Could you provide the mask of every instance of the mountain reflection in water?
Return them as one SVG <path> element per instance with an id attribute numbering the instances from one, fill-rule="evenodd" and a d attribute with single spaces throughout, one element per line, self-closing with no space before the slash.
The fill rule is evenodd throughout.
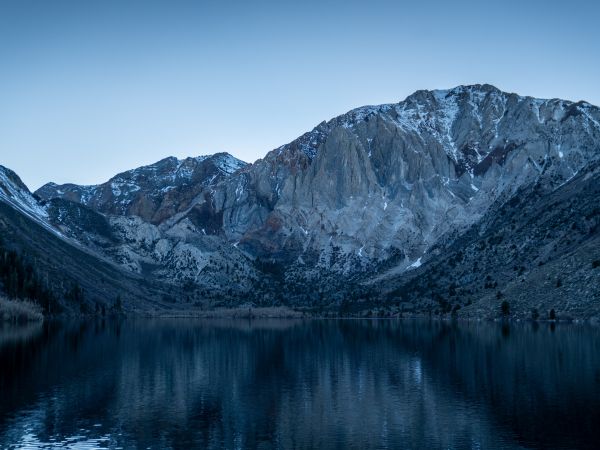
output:
<path id="1" fill-rule="evenodd" d="M 193 448 L 598 448 L 600 433 L 600 328 L 580 325 L 469 323 L 381 320 L 156 320 L 88 321 L 75 324 L 50 323 L 24 329 L 0 328 L 0 448 L 94 447 Z"/>

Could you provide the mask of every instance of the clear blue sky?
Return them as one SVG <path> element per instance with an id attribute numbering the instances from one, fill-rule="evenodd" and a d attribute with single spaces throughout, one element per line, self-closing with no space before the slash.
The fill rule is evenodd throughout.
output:
<path id="1" fill-rule="evenodd" d="M 502 89 L 526 95 L 563 98 L 600 104 L 600 6 L 598 1 L 441 1 L 425 0 L 405 2 L 380 0 L 344 1 L 122 1 L 0 0 L 0 163 L 14 169 L 33 190 L 48 181 L 86 183 L 102 182 L 118 172 L 173 155 L 180 157 L 226 151 L 251 162 L 323 121 L 360 105 L 400 101 L 417 89 L 449 88 L 460 84 L 491 83 Z"/>

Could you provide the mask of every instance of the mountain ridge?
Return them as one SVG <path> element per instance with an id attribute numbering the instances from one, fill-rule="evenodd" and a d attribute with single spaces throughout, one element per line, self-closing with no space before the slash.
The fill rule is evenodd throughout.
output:
<path id="1" fill-rule="evenodd" d="M 168 284 L 193 286 L 192 291 L 210 292 L 216 297 L 270 304 L 286 303 L 274 293 L 278 289 L 306 290 L 310 286 L 315 292 L 296 296 L 300 305 L 318 305 L 325 294 L 333 306 L 362 292 L 372 298 L 378 295 L 369 288 L 388 265 L 402 279 L 411 277 L 410 272 L 422 272 L 439 258 L 435 249 L 443 248 L 514 199 L 534 188 L 543 197 L 570 183 L 600 159 L 600 110 L 588 103 L 526 97 L 501 91 L 490 85 L 473 85 L 444 90 L 419 90 L 398 103 L 360 107 L 322 123 L 293 141 L 274 149 L 251 165 L 224 154 L 178 160 L 172 157 L 116 175 L 107 182 L 93 187 L 47 184 L 36 191 L 50 226 L 123 269 Z"/>

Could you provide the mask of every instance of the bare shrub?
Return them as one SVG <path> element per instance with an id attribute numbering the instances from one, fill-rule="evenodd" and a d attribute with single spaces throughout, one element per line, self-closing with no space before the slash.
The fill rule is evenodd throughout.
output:
<path id="1" fill-rule="evenodd" d="M 5 322 L 18 322 L 20 323 L 34 321 L 39 321 L 43 320 L 42 308 L 38 305 L 30 301 L 24 300 L 8 300 L 4 297 L 0 297 L 0 321 Z"/>

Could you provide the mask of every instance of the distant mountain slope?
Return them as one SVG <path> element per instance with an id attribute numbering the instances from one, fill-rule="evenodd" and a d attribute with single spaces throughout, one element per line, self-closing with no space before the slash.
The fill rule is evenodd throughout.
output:
<path id="1" fill-rule="evenodd" d="M 63 312 L 77 314 L 99 310 L 113 311 L 118 298 L 124 311 L 137 311 L 143 313 L 166 312 L 173 309 L 180 310 L 174 303 L 174 299 L 184 297 L 197 299 L 205 307 L 204 298 L 199 298 L 194 290 L 183 290 L 175 286 L 162 284 L 158 281 L 134 274 L 106 260 L 52 226 L 52 210 L 57 207 L 56 202 L 76 210 L 78 219 L 85 217 L 82 210 L 95 219 L 102 216 L 82 206 L 63 200 L 53 200 L 49 203 L 38 202 L 14 172 L 0 166 L 0 247 L 5 251 L 16 251 L 22 261 L 32 269 L 55 298 Z M 83 290 L 74 296 L 74 289 Z M 0 293 L 4 289 L 0 282 Z M 108 234 L 110 229 L 104 229 Z"/>
<path id="2" fill-rule="evenodd" d="M 9 169 L 0 165 L 0 201 L 2 201 L 44 226 L 47 226 L 48 213 L 45 209 L 31 193 L 16 173 Z M 52 231 L 55 232 L 51 227 L 48 228 Z"/>
<path id="3" fill-rule="evenodd" d="M 218 183 L 247 164 L 226 153 L 219 153 L 214 155 L 179 160 L 173 157 L 166 158 L 154 164 L 127 171 L 117 175 L 101 185 L 81 186 L 72 184 L 60 185 L 49 183 L 37 190 L 36 194 L 44 199 L 61 198 L 83 204 L 101 213 L 115 215 L 134 215 L 154 224 L 160 223 L 167 218 L 189 207 L 191 202 L 204 190 Z"/>

